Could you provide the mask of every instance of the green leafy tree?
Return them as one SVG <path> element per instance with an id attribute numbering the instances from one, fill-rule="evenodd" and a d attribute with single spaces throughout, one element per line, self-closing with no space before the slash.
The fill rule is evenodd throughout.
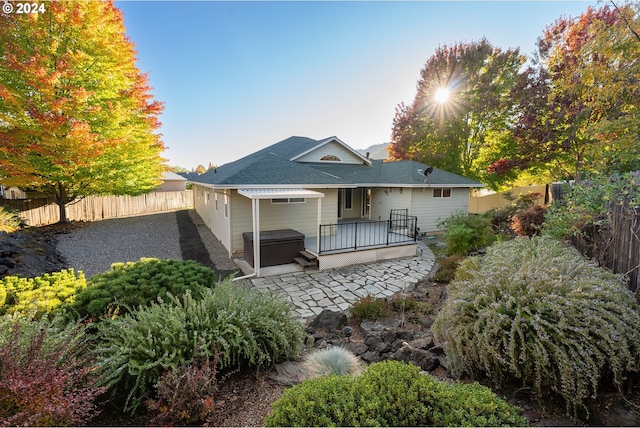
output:
<path id="1" fill-rule="evenodd" d="M 572 177 L 578 180 L 587 172 L 600 173 L 626 172 L 640 167 L 640 39 L 636 30 L 640 27 L 638 4 L 612 8 L 607 5 L 599 9 L 590 8 L 576 19 L 562 17 L 547 28 L 538 42 L 537 56 L 516 85 L 519 98 L 515 128 L 518 151 L 515 156 L 502 159 L 491 167 L 505 173 L 515 167 L 551 170 L 554 179 L 562 179 Z"/>
<path id="2" fill-rule="evenodd" d="M 500 153 L 513 151 L 516 147 L 509 127 L 513 111 L 510 94 L 519 70 L 525 60 L 518 49 L 502 50 L 491 45 L 485 38 L 478 42 L 464 43 L 440 47 L 427 61 L 421 72 L 415 99 L 410 106 L 402 104 L 397 107 L 389 150 L 392 159 L 414 159 L 456 173 L 482 180 L 487 176 L 487 167 L 500 157 Z"/>
<path id="3" fill-rule="evenodd" d="M 60 209 L 60 222 L 66 221 L 65 205 L 80 197 L 95 194 L 139 194 L 152 190 L 158 183 L 164 167 L 161 155 L 164 147 L 156 131 L 160 124 L 158 117 L 164 107 L 152 98 L 146 75 L 136 67 L 134 45 L 125 34 L 122 13 L 109 1 L 52 1 L 44 3 L 41 13 L 30 14 L 0 13 L 0 141 L 0 179 L 4 185 L 38 189 L 54 199 Z"/>

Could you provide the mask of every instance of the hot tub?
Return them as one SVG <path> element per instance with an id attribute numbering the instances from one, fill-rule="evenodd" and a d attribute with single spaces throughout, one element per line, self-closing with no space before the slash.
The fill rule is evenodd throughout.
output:
<path id="1" fill-rule="evenodd" d="M 300 251 L 304 251 L 304 234 L 291 229 L 281 229 L 283 230 L 260 231 L 260 255 L 261 253 L 260 267 L 265 267 L 293 263 L 295 263 L 294 258 L 300 256 Z M 244 259 L 252 266 L 254 266 L 254 254 L 253 249 L 254 247 L 253 232 L 243 232 L 244 248 Z"/>

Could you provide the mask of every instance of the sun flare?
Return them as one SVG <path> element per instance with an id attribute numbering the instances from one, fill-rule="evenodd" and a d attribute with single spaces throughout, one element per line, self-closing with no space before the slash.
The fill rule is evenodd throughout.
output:
<path id="1" fill-rule="evenodd" d="M 436 102 L 441 103 L 442 103 L 446 102 L 449 98 L 450 92 L 448 88 L 443 87 L 436 90 L 434 97 Z"/>

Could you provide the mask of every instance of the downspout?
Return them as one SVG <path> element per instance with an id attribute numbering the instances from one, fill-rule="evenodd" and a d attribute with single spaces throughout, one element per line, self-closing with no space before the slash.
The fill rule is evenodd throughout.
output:
<path id="1" fill-rule="evenodd" d="M 241 280 L 250 278 L 256 276 L 256 274 L 255 272 L 244 276 L 238 277 L 232 279 L 232 282 L 240 281 Z"/>

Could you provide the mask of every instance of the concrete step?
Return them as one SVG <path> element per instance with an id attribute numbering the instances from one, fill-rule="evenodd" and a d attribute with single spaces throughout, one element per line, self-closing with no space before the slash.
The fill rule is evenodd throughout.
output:
<path id="1" fill-rule="evenodd" d="M 316 260 L 317 258 L 316 256 L 310 253 L 305 250 L 301 250 L 303 251 L 300 251 L 300 255 L 308 260 Z"/>
<path id="2" fill-rule="evenodd" d="M 299 257 L 294 258 L 295 262 L 305 267 L 317 266 L 316 262 L 314 260 L 313 262 L 306 259 L 307 258 Z"/>

